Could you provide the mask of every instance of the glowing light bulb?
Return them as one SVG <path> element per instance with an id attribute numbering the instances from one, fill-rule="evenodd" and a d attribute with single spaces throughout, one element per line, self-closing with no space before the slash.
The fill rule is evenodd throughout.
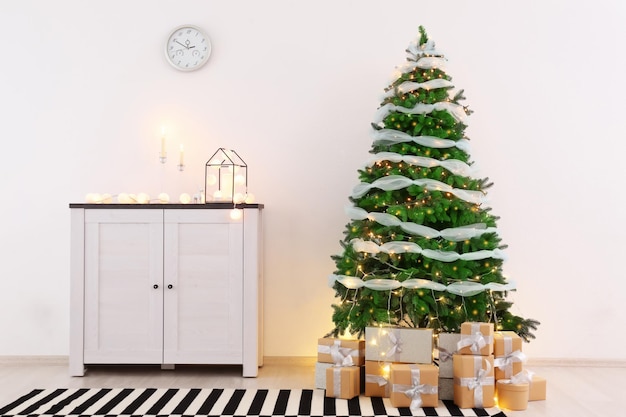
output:
<path id="1" fill-rule="evenodd" d="M 234 208 L 236 209 L 231 210 L 230 214 L 230 218 L 234 220 L 237 220 L 242 218 L 243 214 L 243 210 Z"/>

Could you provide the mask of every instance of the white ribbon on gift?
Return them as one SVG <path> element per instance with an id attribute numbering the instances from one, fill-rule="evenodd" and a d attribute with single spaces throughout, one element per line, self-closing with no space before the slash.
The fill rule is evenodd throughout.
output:
<path id="1" fill-rule="evenodd" d="M 491 369 L 490 363 L 481 356 L 474 356 L 474 364 L 475 376 L 463 378 L 457 377 L 454 378 L 456 384 L 462 387 L 466 387 L 470 390 L 474 390 L 474 408 L 483 408 L 483 386 L 494 385 L 494 376 L 487 376 Z M 485 364 L 485 370 L 482 366 L 484 360 Z"/>
<path id="2" fill-rule="evenodd" d="M 350 366 L 354 366 L 353 357 L 357 357 L 359 354 L 359 350 L 343 347 L 341 347 L 341 341 L 336 339 L 332 345 L 318 345 L 318 353 L 326 354 L 330 354 L 334 365 L 339 367 Z"/>
<path id="3" fill-rule="evenodd" d="M 365 382 L 368 383 L 375 383 L 380 387 L 385 386 L 385 397 L 389 397 L 389 391 L 390 387 L 388 383 L 388 379 L 380 375 L 370 374 L 366 374 L 365 377 Z"/>
<path id="4" fill-rule="evenodd" d="M 454 354 L 457 354 L 458 351 L 451 352 L 446 349 L 442 347 L 437 347 L 438 353 L 439 351 L 438 358 L 440 362 L 444 362 L 448 361 L 452 359 Z"/>
<path id="5" fill-rule="evenodd" d="M 532 380 L 533 378 L 534 372 L 529 370 L 523 370 L 515 375 L 513 375 L 510 379 L 506 379 L 498 380 L 502 383 L 509 384 L 521 384 L 525 383 L 532 384 Z"/>
<path id="6" fill-rule="evenodd" d="M 460 350 L 464 348 L 469 346 L 472 353 L 476 354 L 484 347 L 491 342 L 491 337 L 485 337 L 480 331 L 480 323 L 471 323 L 471 330 L 469 335 L 465 334 L 461 334 L 461 340 L 457 344 L 457 349 Z"/>
<path id="7" fill-rule="evenodd" d="M 382 129 L 375 129 L 371 131 L 370 135 L 373 140 L 373 145 L 391 145 L 399 143 L 407 143 L 411 142 L 432 148 L 449 148 L 456 147 L 459 149 L 468 153 L 470 152 L 470 142 L 466 139 L 454 140 L 441 138 L 432 136 L 412 136 L 404 132 L 393 129 L 384 128 Z"/>
<path id="8" fill-rule="evenodd" d="M 402 346 L 401 348 L 402 340 L 398 329 L 387 329 L 387 337 L 391 345 L 385 356 L 387 359 L 393 357 L 402 353 Z M 394 358 L 397 359 L 399 358 Z"/>
<path id="9" fill-rule="evenodd" d="M 345 211 L 351 220 L 364 220 L 366 219 L 374 221 L 384 226 L 398 226 L 404 231 L 414 235 L 422 236 L 428 238 L 434 238 L 441 237 L 447 240 L 458 242 L 470 239 L 488 233 L 497 233 L 497 228 L 493 227 L 489 227 L 484 223 L 478 223 L 457 227 L 440 230 L 411 222 L 403 222 L 398 218 L 392 214 L 379 212 L 368 212 L 360 207 L 350 206 L 346 206 Z"/>
<path id="10" fill-rule="evenodd" d="M 438 191 L 450 193 L 467 202 L 475 204 L 481 204 L 487 201 L 486 195 L 483 191 L 459 189 L 437 180 L 427 178 L 417 179 L 408 178 L 401 175 L 388 175 L 375 180 L 371 183 L 359 183 L 353 189 L 351 197 L 357 199 L 363 197 L 370 189 L 377 188 L 386 191 L 393 191 L 403 189 L 413 185 L 419 186 L 431 191 Z"/>
<path id="11" fill-rule="evenodd" d="M 336 397 L 341 395 L 341 373 L 342 367 L 333 367 L 333 392 L 331 396 Z"/>
<path id="12" fill-rule="evenodd" d="M 411 364 L 411 381 L 412 385 L 400 384 L 393 384 L 392 392 L 401 392 L 409 398 L 411 399 L 410 409 L 415 412 L 419 408 L 421 407 L 423 402 L 421 395 L 424 394 L 434 394 L 438 393 L 438 387 L 425 384 L 420 384 L 420 369 Z"/>
<path id="13" fill-rule="evenodd" d="M 499 357 L 494 359 L 494 366 L 503 370 L 505 374 L 505 378 L 512 378 L 513 364 L 515 362 L 525 363 L 527 359 L 525 354 L 519 350 L 517 350 L 508 354 L 503 357 Z"/>

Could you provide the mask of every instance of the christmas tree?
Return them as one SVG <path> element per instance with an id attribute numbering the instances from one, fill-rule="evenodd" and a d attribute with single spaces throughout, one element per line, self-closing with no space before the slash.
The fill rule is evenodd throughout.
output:
<path id="1" fill-rule="evenodd" d="M 353 190 L 350 200 L 353 205 L 346 210 L 351 220 L 346 227 L 342 254 L 333 256 L 337 269 L 331 277 L 339 302 L 333 306 L 334 329 L 328 334 L 336 337 L 346 331 L 361 336 L 366 326 L 389 325 L 410 327 L 433 328 L 437 332 L 459 332 L 462 322 L 493 322 L 497 330 L 512 330 L 528 342 L 540 322 L 515 315 L 509 311 L 513 303 L 505 298 L 516 287 L 503 277 L 504 248 L 496 227 L 497 218 L 485 205 L 487 188 L 492 185 L 487 178 L 474 178 L 475 170 L 469 154 L 469 141 L 465 134 L 466 120 L 471 111 L 459 103 L 464 99 L 462 90 L 456 90 L 445 70 L 445 59 L 420 25 L 420 37 L 407 48 L 407 62 L 399 68 L 399 77 L 387 88 L 372 127 L 372 156 L 359 173 L 360 182 Z"/>

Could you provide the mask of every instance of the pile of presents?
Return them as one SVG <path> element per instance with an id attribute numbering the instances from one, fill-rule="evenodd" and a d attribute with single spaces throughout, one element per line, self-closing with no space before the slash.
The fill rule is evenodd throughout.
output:
<path id="1" fill-rule="evenodd" d="M 318 342 L 318 359 L 316 365 L 316 388 L 325 389 L 327 397 L 350 399 L 362 394 L 366 396 L 388 398 L 393 407 L 437 407 L 440 400 L 452 400 L 460 408 L 488 408 L 496 406 L 512 410 L 525 410 L 529 401 L 546 400 L 546 380 L 524 368 L 526 358 L 522 351 L 522 340 L 516 333 L 507 331 L 495 332 L 493 323 L 466 322 L 461 325 L 461 333 L 442 333 L 435 335 L 431 329 L 392 327 L 367 327 L 365 333 L 365 340 L 354 340 L 322 338 Z"/>

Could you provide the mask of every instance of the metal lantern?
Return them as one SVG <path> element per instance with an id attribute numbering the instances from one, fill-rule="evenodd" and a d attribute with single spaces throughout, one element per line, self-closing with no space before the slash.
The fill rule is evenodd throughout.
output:
<path id="1" fill-rule="evenodd" d="M 247 165 L 234 150 L 228 150 L 224 148 L 219 148 L 209 159 L 206 163 L 205 168 L 205 203 L 230 203 L 235 204 L 244 203 L 247 195 Z"/>

